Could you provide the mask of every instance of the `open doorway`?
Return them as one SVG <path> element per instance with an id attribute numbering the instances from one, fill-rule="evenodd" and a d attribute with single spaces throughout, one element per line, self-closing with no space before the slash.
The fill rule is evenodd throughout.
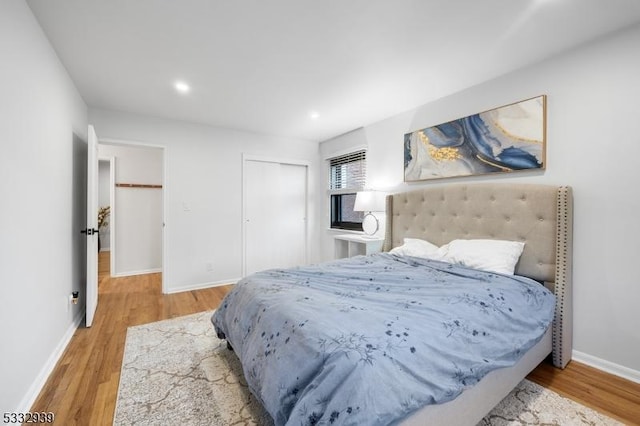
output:
<path id="1" fill-rule="evenodd" d="M 99 203 L 101 208 L 109 207 L 108 221 L 100 230 L 99 272 L 105 273 L 108 261 L 108 276 L 120 277 L 153 273 L 161 273 L 163 269 L 164 213 L 164 148 L 117 141 L 106 141 L 101 139 L 99 145 Z"/>

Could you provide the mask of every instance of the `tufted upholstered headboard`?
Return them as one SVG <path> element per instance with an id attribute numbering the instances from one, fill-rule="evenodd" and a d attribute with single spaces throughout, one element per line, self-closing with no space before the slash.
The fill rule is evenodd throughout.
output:
<path id="1" fill-rule="evenodd" d="M 571 260 L 572 256 L 572 192 L 570 187 L 526 184 L 481 183 L 477 184 L 457 184 L 420 189 L 387 196 L 385 241 L 382 250 L 387 251 L 402 244 L 405 237 L 425 239 L 437 245 L 443 245 L 454 239 L 474 239 L 478 238 L 499 239 L 525 242 L 525 248 L 516 268 L 516 274 L 526 276 L 545 283 L 556 295 L 557 301 L 553 329 L 553 361 L 555 366 L 564 368 L 571 358 L 572 342 Z"/>

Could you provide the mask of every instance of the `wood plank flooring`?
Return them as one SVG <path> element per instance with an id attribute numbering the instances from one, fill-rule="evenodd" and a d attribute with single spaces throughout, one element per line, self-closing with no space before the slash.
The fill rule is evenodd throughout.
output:
<path id="1" fill-rule="evenodd" d="M 92 328 L 79 327 L 33 406 L 32 411 L 55 413 L 55 425 L 112 425 L 127 327 L 214 309 L 232 286 L 226 286 L 168 295 L 162 295 L 160 274 L 153 274 L 119 278 L 110 278 L 109 273 L 109 252 L 101 252 L 99 258 L 99 301 Z"/>
<path id="2" fill-rule="evenodd" d="M 216 308 L 231 286 L 225 286 L 168 295 L 161 294 L 161 274 L 153 274 L 119 278 L 109 278 L 108 251 L 100 254 L 99 283 L 99 303 L 92 328 L 78 329 L 33 406 L 32 411 L 55 412 L 55 425 L 112 425 L 127 327 L 195 313 Z M 640 385 L 594 369 L 574 361 L 563 371 L 543 363 L 529 375 L 530 379 L 550 389 L 630 425 L 640 425 Z"/>
<path id="3" fill-rule="evenodd" d="M 640 425 L 640 384 L 629 381 L 572 360 L 564 370 L 560 370 L 547 363 L 542 364 L 529 374 L 528 379 L 537 383 L 555 392 L 618 420 L 628 425 Z"/>

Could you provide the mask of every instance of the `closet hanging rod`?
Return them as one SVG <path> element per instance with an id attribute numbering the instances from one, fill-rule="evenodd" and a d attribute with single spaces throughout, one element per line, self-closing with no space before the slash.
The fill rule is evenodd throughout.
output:
<path id="1" fill-rule="evenodd" d="M 154 189 L 158 189 L 162 188 L 162 185 L 149 184 L 145 184 L 125 183 L 116 183 L 115 185 L 116 187 L 127 188 L 141 188 Z"/>

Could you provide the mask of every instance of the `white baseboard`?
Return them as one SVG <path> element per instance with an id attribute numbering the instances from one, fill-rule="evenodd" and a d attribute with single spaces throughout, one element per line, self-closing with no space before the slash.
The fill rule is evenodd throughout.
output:
<path id="1" fill-rule="evenodd" d="M 135 271 L 128 271 L 116 273 L 111 275 L 113 277 L 120 278 L 118 277 L 123 277 L 140 275 L 156 273 L 160 273 L 162 272 L 162 268 L 154 268 L 152 269 L 141 270 Z"/>
<path id="2" fill-rule="evenodd" d="M 588 354 L 573 350 L 572 353 L 572 359 L 579 362 L 609 373 L 640 384 L 640 371 L 639 371 L 610 362 Z"/>
<path id="3" fill-rule="evenodd" d="M 171 294 L 208 288 L 216 287 L 226 285 L 233 284 L 240 280 L 240 278 L 231 278 L 233 279 L 228 279 L 220 281 L 203 283 L 172 289 L 164 294 Z"/>
<path id="4" fill-rule="evenodd" d="M 49 377 L 73 336 L 85 316 L 85 310 L 81 310 L 74 318 L 73 321 L 56 347 L 21 401 L 15 411 L 19 413 L 29 412 Z"/>

